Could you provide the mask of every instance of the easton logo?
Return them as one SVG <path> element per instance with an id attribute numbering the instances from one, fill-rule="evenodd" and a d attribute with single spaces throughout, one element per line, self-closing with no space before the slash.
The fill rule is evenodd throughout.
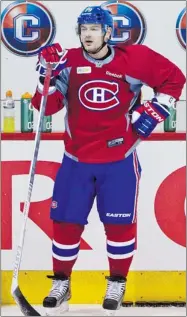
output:
<path id="1" fill-rule="evenodd" d="M 162 122 L 163 120 L 163 119 L 157 112 L 156 113 L 152 107 L 151 107 L 149 102 L 145 102 L 147 103 L 144 103 L 145 108 L 148 108 L 146 109 L 149 114 L 157 120 L 159 121 L 157 122 Z"/>
<path id="2" fill-rule="evenodd" d="M 122 214 L 108 213 L 105 215 L 108 217 L 123 217 L 124 218 L 129 217 L 132 215 L 130 213 Z"/>

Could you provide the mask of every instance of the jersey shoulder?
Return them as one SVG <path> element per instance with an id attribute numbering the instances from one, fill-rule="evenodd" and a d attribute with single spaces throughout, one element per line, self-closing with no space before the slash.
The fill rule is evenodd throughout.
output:
<path id="1" fill-rule="evenodd" d="M 83 54 L 82 53 L 82 48 L 80 47 L 76 48 L 71 48 L 66 50 L 68 51 L 67 54 L 68 64 L 71 64 L 72 65 L 76 63 L 81 59 L 82 59 Z"/>
<path id="2" fill-rule="evenodd" d="M 136 76 L 141 75 L 141 72 L 145 70 L 145 67 L 150 67 L 153 62 L 155 55 L 154 51 L 148 48 L 147 46 L 138 44 L 133 44 L 135 45 L 127 45 L 129 46 L 123 45 L 119 45 L 115 47 L 116 52 L 116 56 L 120 56 L 121 63 L 125 66 L 126 73 L 132 74 L 132 76 Z"/>
<path id="3" fill-rule="evenodd" d="M 127 45 L 123 44 L 119 44 L 115 46 L 114 47 L 114 48 L 117 53 L 125 56 L 125 55 L 130 57 L 131 56 L 142 57 L 142 53 L 144 57 L 146 55 L 152 50 L 145 45 L 139 44 Z"/>

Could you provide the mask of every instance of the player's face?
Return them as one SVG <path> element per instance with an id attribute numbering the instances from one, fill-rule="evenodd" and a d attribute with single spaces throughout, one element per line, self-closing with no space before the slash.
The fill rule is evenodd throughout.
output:
<path id="1" fill-rule="evenodd" d="M 94 53 L 103 43 L 103 37 L 104 35 L 102 30 L 102 26 L 98 24 L 83 24 L 80 26 L 81 36 L 80 34 L 81 41 L 85 49 L 88 53 Z"/>

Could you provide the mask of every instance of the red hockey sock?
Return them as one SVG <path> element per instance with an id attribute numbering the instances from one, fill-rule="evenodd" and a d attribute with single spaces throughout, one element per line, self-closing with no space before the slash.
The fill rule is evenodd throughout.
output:
<path id="1" fill-rule="evenodd" d="M 115 224 L 116 225 L 109 224 L 105 224 L 105 229 L 107 240 L 107 253 L 109 262 L 110 274 L 112 276 L 121 276 L 126 277 L 127 275 L 132 261 L 136 246 L 135 244 L 136 230 L 136 223 L 131 224 L 127 224 L 123 225 Z"/>
<path id="2" fill-rule="evenodd" d="M 64 275 L 68 277 L 71 275 L 72 269 L 75 263 L 78 256 L 81 235 L 84 229 L 84 226 L 82 225 L 70 223 L 66 223 L 62 222 L 61 223 L 53 221 L 53 242 L 52 249 L 53 265 L 53 269 L 54 273 L 61 275 Z"/>

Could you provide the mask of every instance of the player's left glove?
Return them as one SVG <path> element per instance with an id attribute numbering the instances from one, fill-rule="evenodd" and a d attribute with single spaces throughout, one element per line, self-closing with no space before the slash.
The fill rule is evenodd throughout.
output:
<path id="1" fill-rule="evenodd" d="M 150 135 L 157 125 L 163 121 L 170 115 L 169 108 L 159 103 L 156 98 L 153 98 L 151 102 L 149 101 L 148 101 L 143 104 L 138 105 L 132 113 L 132 121 L 133 127 L 137 134 L 144 137 L 148 137 Z"/>

